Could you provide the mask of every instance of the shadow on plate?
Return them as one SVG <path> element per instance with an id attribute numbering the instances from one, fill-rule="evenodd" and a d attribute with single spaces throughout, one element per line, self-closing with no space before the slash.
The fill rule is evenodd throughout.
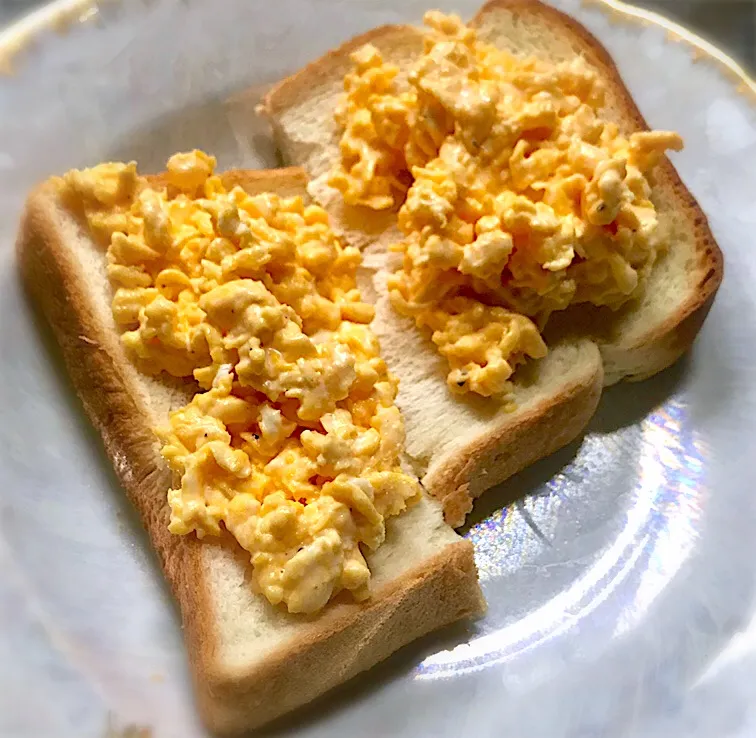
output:
<path id="1" fill-rule="evenodd" d="M 551 479 L 566 468 L 577 457 L 586 434 L 608 434 L 637 424 L 678 392 L 684 384 L 689 367 L 689 360 L 687 356 L 674 365 L 655 377 L 640 383 L 623 383 L 605 390 L 595 413 L 584 433 L 564 448 L 526 468 L 509 479 L 484 493 L 476 502 L 464 525 L 458 532 L 464 534 L 496 512 L 511 505 L 517 505 L 524 518 L 535 534 L 546 543 L 548 542 L 521 503 L 527 495 L 550 494 L 546 486 Z"/>
<path id="2" fill-rule="evenodd" d="M 519 502 L 528 495 L 539 494 L 546 484 L 551 479 L 574 459 L 578 453 L 582 442 L 582 436 L 566 447 L 532 465 L 500 484 L 488 490 L 476 500 L 472 511 L 468 516 L 464 526 L 456 531 L 464 536 L 472 528 L 500 510 Z M 541 538 L 541 531 L 534 527 L 534 532 Z"/>
<path id="3" fill-rule="evenodd" d="M 587 433 L 607 434 L 639 423 L 650 413 L 680 391 L 684 385 L 689 374 L 691 364 L 690 355 L 686 354 L 677 363 L 650 379 L 640 382 L 623 382 L 605 389 L 596 412 L 588 425 Z"/>

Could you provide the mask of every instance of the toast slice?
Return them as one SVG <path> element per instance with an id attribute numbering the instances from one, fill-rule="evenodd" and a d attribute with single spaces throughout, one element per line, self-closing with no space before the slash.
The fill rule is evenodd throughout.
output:
<path id="1" fill-rule="evenodd" d="M 490 403 L 451 398 L 445 386 L 446 368 L 429 339 L 425 341 L 411 322 L 390 309 L 385 287 L 387 246 L 401 238 L 394 214 L 343 205 L 340 194 L 326 184 L 329 170 L 339 161 L 339 132 L 332 114 L 343 92 L 343 76 L 350 67 L 349 54 L 369 41 L 381 51 L 383 58 L 406 72 L 407 62 L 421 49 L 422 32 L 410 26 L 383 26 L 352 40 L 275 86 L 264 99 L 259 111 L 268 118 L 285 161 L 303 166 L 311 176 L 310 193 L 331 213 L 334 225 L 347 239 L 367 250 L 379 317 L 376 323 L 391 371 L 401 379 L 398 403 L 408 421 L 408 450 L 427 489 L 444 502 L 447 521 L 460 525 L 475 496 L 523 467 L 571 441 L 586 425 L 600 393 L 597 384 L 611 385 L 621 380 L 643 380 L 671 365 L 690 347 L 708 312 L 722 278 L 723 259 L 699 207 L 666 157 L 650 178 L 659 218 L 670 234 L 670 248 L 654 269 L 643 298 L 615 313 L 605 308 L 573 308 L 551 318 L 546 337 L 551 353 L 537 364 L 536 378 L 521 369 L 515 374 L 516 402 L 523 403 L 514 414 L 491 416 Z M 603 76 L 607 89 L 605 117 L 616 122 L 625 134 L 648 128 L 606 50 L 576 21 L 538 0 L 493 0 L 482 7 L 471 23 L 482 39 L 515 54 L 558 62 L 580 55 Z M 538 410 L 527 408 L 526 387 L 535 383 Z M 594 361 L 601 365 L 588 380 L 588 366 Z M 583 366 L 581 390 L 572 382 Z"/>
<path id="2" fill-rule="evenodd" d="M 111 289 L 105 274 L 105 252 L 94 243 L 81 223 L 62 205 L 57 185 L 51 180 L 34 191 L 27 202 L 17 246 L 22 275 L 30 295 L 52 327 L 85 410 L 102 437 L 107 454 L 149 534 L 180 607 L 200 711 L 209 728 L 222 735 L 257 727 L 307 702 L 376 663 L 419 636 L 461 618 L 481 613 L 484 607 L 476 573 L 471 543 L 460 538 L 443 521 L 440 506 L 426 497 L 409 511 L 387 522 L 386 542 L 367 559 L 373 574 L 373 597 L 359 605 L 347 597 L 337 598 L 315 617 L 298 616 L 274 607 L 251 589 L 248 555 L 229 538 L 215 543 L 201 542 L 194 536 L 175 536 L 168 532 L 169 511 L 165 494 L 172 481 L 151 428 L 165 422 L 168 411 L 185 404 L 192 395 L 189 385 L 177 380 L 149 377 L 138 372 L 124 353 L 111 312 Z M 304 194 L 306 178 L 300 169 L 228 172 L 224 177 L 228 185 L 238 184 L 252 193 L 272 190 L 284 196 Z M 162 176 L 148 178 L 160 186 Z"/>

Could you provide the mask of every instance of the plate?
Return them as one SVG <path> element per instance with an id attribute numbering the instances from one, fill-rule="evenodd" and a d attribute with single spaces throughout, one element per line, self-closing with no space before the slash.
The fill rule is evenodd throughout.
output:
<path id="1" fill-rule="evenodd" d="M 651 125 L 680 131 L 687 145 L 674 161 L 706 213 L 726 256 L 727 278 L 691 357 L 650 382 L 609 390 L 584 439 L 490 493 L 476 509 L 469 529 L 490 609 L 483 621 L 429 637 L 264 734 L 307 736 L 509 736 L 515 738 L 617 736 L 744 736 L 756 733 L 752 686 L 756 681 L 756 534 L 755 462 L 756 268 L 752 245 L 756 226 L 756 92 L 728 59 L 685 31 L 613 2 L 556 2 L 587 26 L 609 49 Z M 137 159 L 144 170 L 158 170 L 173 151 L 201 146 L 217 155 L 221 166 L 269 166 L 278 163 L 266 129 L 229 100 L 240 89 L 266 86 L 359 31 L 387 22 L 420 20 L 426 1 L 278 0 L 274 3 L 153 0 L 148 2 L 60 3 L 30 17 L 0 38 L 3 59 L 16 69 L 0 83 L 0 408 L 0 734 L 20 738 L 99 738 L 110 727 L 145 726 L 155 738 L 196 738 L 204 735 L 193 707 L 178 618 L 148 545 L 81 413 L 49 335 L 22 297 L 12 253 L 17 220 L 26 192 L 48 175 L 110 159 Z M 458 0 L 439 4 L 469 17 L 477 3 Z"/>

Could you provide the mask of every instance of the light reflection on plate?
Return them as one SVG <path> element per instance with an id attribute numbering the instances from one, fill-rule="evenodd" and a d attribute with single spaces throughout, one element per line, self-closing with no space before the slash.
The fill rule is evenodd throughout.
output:
<path id="1" fill-rule="evenodd" d="M 576 460 L 562 453 L 512 488 L 522 500 L 471 529 L 490 607 L 466 646 L 433 655 L 413 672 L 415 646 L 363 679 L 360 697 L 303 714 L 295 734 L 312 738 L 363 735 L 367 726 L 390 726 L 392 735 L 576 737 L 753 735 L 752 687 L 756 674 L 752 633 L 735 643 L 734 635 L 752 623 L 756 588 L 753 566 L 756 516 L 752 492 L 756 398 L 752 380 L 756 270 L 752 251 L 755 117 L 752 94 L 745 97 L 722 68 L 722 56 L 693 63 L 690 54 L 709 53 L 693 36 L 674 32 L 683 42 L 669 40 L 670 24 L 641 24 L 624 11 L 609 15 L 597 0 L 584 9 L 579 0 L 550 0 L 588 26 L 609 47 L 650 122 L 680 130 L 689 146 L 675 161 L 707 213 L 728 259 L 729 272 L 683 381 L 654 380 L 639 387 L 629 426 L 589 435 Z M 0 226 L 5 244 L 0 334 L 6 347 L 2 443 L 10 463 L 1 464 L 0 524 L 29 590 L 0 589 L 0 606 L 13 602 L 0 644 L 0 734 L 31 738 L 100 738 L 108 708 L 124 723 L 150 724 L 158 738 L 199 738 L 177 620 L 149 563 L 149 548 L 116 521 L 112 492 L 90 439 L 83 434 L 23 312 L 10 257 L 22 195 L 35 181 L 83 162 L 135 156 L 155 166 L 176 149 L 204 146 L 219 153 L 224 164 L 261 166 L 270 160 L 269 139 L 251 134 L 248 145 L 233 136 L 219 101 L 240 88 L 272 82 L 357 32 L 381 23 L 418 19 L 432 0 L 387 0 L 346 5 L 341 0 L 211 3 L 152 0 L 102 12 L 101 24 L 72 29 L 67 37 L 43 32 L 0 87 L 0 96 L 14 115 L 0 119 L 4 147 L 0 154 Z M 61 638 L 82 651 L 76 660 L 46 641 L 45 619 L 53 621 Z M 469 16 L 482 0 L 439 0 L 438 4 Z M 634 388 L 622 386 L 606 406 L 621 405 Z M 441 634 L 420 646 L 424 652 L 451 642 Z M 40 613 L 30 603 L 29 591 L 39 598 Z"/>
<path id="2" fill-rule="evenodd" d="M 558 535 L 559 509 L 574 499 L 587 508 L 591 503 L 584 493 L 592 475 L 606 479 L 607 466 L 636 471 L 636 477 L 624 483 L 630 492 L 614 502 L 619 516 L 623 517 L 619 532 L 579 578 L 545 604 L 504 627 L 471 639 L 468 643 L 429 656 L 416 668 L 416 678 L 435 679 L 478 670 L 506 661 L 567 632 L 603 606 L 614 620 L 615 637 L 634 626 L 689 555 L 697 534 L 697 527 L 708 492 L 704 478 L 705 448 L 692 428 L 684 400 L 674 397 L 648 415 L 637 428 L 620 429 L 608 435 L 588 434 L 576 458 L 526 501 L 498 511 L 471 528 L 467 536 L 476 546 L 476 561 L 483 581 L 491 578 L 504 579 L 511 572 L 536 559 L 546 568 L 553 537 Z M 614 590 L 634 573 L 638 577 L 634 587 L 624 589 L 633 595 L 619 604 L 611 601 Z"/>

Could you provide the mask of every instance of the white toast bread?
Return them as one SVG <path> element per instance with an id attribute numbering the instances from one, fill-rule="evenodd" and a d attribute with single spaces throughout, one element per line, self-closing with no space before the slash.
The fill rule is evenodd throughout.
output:
<path id="1" fill-rule="evenodd" d="M 332 115 L 343 90 L 343 76 L 351 67 L 349 55 L 368 41 L 378 47 L 386 61 L 399 65 L 401 81 L 409 60 L 422 48 L 421 31 L 410 26 L 384 26 L 357 37 L 272 88 L 259 109 L 269 119 L 285 162 L 304 166 L 312 180 L 309 191 L 332 215 L 336 226 L 350 241 L 366 249 L 377 272 L 373 275 L 379 318 L 376 324 L 390 369 L 401 379 L 398 403 L 409 423 L 408 450 L 427 490 L 443 501 L 448 522 L 460 526 L 475 497 L 528 464 L 570 442 L 586 425 L 598 399 L 603 365 L 603 384 L 644 379 L 671 365 L 689 348 L 709 310 L 722 277 L 722 257 L 701 210 L 666 157 L 652 175 L 653 197 L 663 225 L 670 234 L 669 251 L 654 268 L 643 297 L 615 314 L 606 309 L 574 308 L 552 318 L 546 335 L 551 353 L 537 367 L 534 387 L 532 372 L 515 373 L 516 400 L 523 404 L 527 385 L 538 399 L 537 408 L 525 402 L 513 415 L 493 414 L 490 402 L 452 398 L 445 385 L 446 367 L 432 343 L 421 335 L 412 322 L 391 311 L 384 286 L 386 275 L 379 256 L 399 237 L 395 215 L 342 204 L 341 195 L 326 184 L 328 173 L 338 160 L 340 134 Z M 648 128 L 607 52 L 582 26 L 564 14 L 536 0 L 494 0 L 485 5 L 471 22 L 484 40 L 518 55 L 538 57 L 556 62 L 580 55 L 601 74 L 607 89 L 605 117 L 616 122 L 625 133 Z M 592 376 L 587 368 L 596 361 Z"/>
<path id="2" fill-rule="evenodd" d="M 484 605 L 477 580 L 471 543 L 458 537 L 443 521 L 439 505 L 427 498 L 406 513 L 388 522 L 386 543 L 367 558 L 373 575 L 373 597 L 360 605 L 347 596 L 338 597 L 316 616 L 289 615 L 252 591 L 248 555 L 230 539 L 211 543 L 168 533 L 167 490 L 173 483 L 151 428 L 165 422 L 169 410 L 185 404 L 193 391 L 182 381 L 146 377 L 135 369 L 122 348 L 110 308 L 111 290 L 105 273 L 105 254 L 90 238 L 85 226 L 62 204 L 56 184 L 47 181 L 29 196 L 17 244 L 21 271 L 30 295 L 52 327 L 75 387 L 126 492 L 140 514 L 180 607 L 200 711 L 207 725 L 217 734 L 231 734 L 257 727 L 305 703 L 383 659 L 403 645 L 445 624 L 482 612 Z M 273 191 L 283 195 L 304 194 L 306 178 L 300 169 L 265 172 L 231 172 L 224 176 L 228 184 L 239 184 L 250 192 Z M 160 185 L 160 175 L 149 179 Z"/>

